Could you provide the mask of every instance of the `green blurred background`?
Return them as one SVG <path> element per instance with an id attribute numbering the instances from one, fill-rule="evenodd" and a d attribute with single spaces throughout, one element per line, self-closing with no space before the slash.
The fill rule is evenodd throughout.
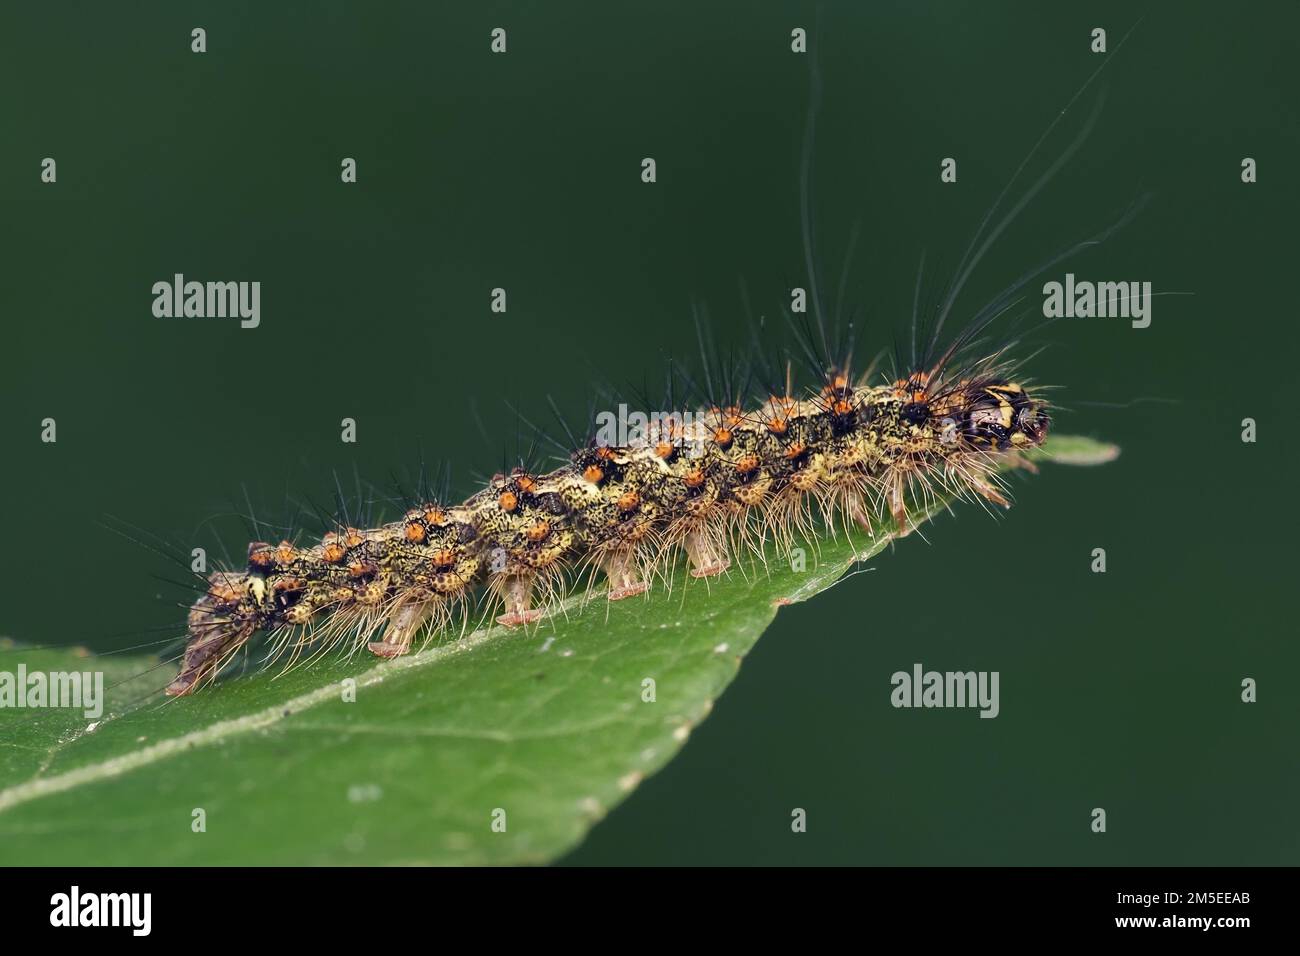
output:
<path id="1" fill-rule="evenodd" d="M 239 520 L 244 488 L 263 517 L 282 516 L 285 496 L 329 500 L 334 472 L 375 482 L 447 461 L 461 492 L 528 441 L 509 405 L 546 419 L 545 395 L 578 421 L 601 384 L 659 383 L 669 357 L 695 353 L 692 302 L 706 305 L 720 346 L 747 336 L 741 286 L 770 326 L 803 274 L 797 185 L 810 59 L 789 52 L 789 30 L 817 21 L 812 3 L 197 3 L 6 5 L 0 15 L 3 376 L 0 392 L 5 537 L 0 635 L 110 649 L 181 616 L 168 562 L 101 527 L 110 514 L 189 546 L 241 545 Z M 785 610 L 683 753 L 592 832 L 571 863 L 1300 863 L 1295 626 L 1292 618 L 1294 443 L 1286 431 L 1292 394 L 1298 154 L 1294 4 L 1151 3 L 1140 26 L 1030 166 L 1041 173 L 1081 126 L 1104 85 L 1108 100 L 1089 141 L 986 256 L 953 317 L 958 321 L 1047 255 L 1105 226 L 1143 192 L 1155 197 L 1136 223 L 1068 264 L 1081 279 L 1150 281 L 1160 293 L 1148 330 L 1105 318 L 1061 321 L 1044 332 L 1033 377 L 1062 385 L 1059 429 L 1116 440 L 1125 452 L 1105 469 L 1056 469 L 1017 486 L 1018 505 L 999 522 L 968 506 L 814 602 Z M 835 286 L 854 222 L 863 230 L 844 296 L 870 353 L 904 329 L 921 252 L 935 297 L 986 209 L 1043 130 L 1100 62 L 1088 34 L 1104 26 L 1112 50 L 1140 13 L 1131 3 L 898 3 L 823 3 L 819 55 L 824 85 L 813 185 L 820 267 Z M 920 661 L 928 668 L 1001 671 L 1001 716 L 891 709 L 889 675 Z M 262 325 L 152 317 L 150 285 L 179 272 L 198 280 L 261 280 Z M 506 27 L 510 52 L 491 56 L 488 33 Z M 342 157 L 358 159 L 359 183 L 339 183 Z M 940 184 L 939 161 L 957 157 L 958 183 Z M 339 442 L 342 417 L 358 419 L 359 443 Z M 1242 677 L 1259 681 L 1259 703 L 1239 702 Z M 1240 183 L 1243 156 L 1258 159 L 1259 183 Z M 509 312 L 488 311 L 494 286 L 508 289 Z M 1088 572 L 1094 547 L 1108 550 L 1108 574 Z M 1092 807 L 1108 810 L 1108 833 L 1089 832 Z M 45 156 L 58 160 L 56 186 L 38 181 Z M 208 30 L 208 53 L 189 52 L 194 26 Z M 39 442 L 44 417 L 58 420 L 58 444 Z M 639 181 L 644 156 L 658 160 L 658 183 Z M 808 811 L 808 833 L 790 832 L 793 807 Z M 1258 443 L 1239 440 L 1245 416 L 1258 420 Z"/>

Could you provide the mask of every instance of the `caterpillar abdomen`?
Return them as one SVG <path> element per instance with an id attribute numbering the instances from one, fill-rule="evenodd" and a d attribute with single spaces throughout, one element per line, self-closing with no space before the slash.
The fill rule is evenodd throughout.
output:
<path id="1" fill-rule="evenodd" d="M 253 542 L 243 571 L 218 571 L 191 610 L 181 671 L 166 692 L 181 696 L 215 673 L 258 630 L 279 634 L 295 654 L 308 642 L 354 639 L 382 657 L 406 654 L 418 634 L 437 632 L 482 588 L 507 626 L 533 622 L 554 604 L 571 578 L 586 568 L 606 576 L 610 601 L 642 593 L 684 552 L 694 577 L 723 574 L 735 547 L 790 546 L 794 535 L 847 520 L 868 529 L 888 513 L 902 534 L 908 530 L 907 497 L 927 496 L 936 484 L 961 497 L 973 493 L 1005 506 L 994 472 L 998 458 L 1042 443 L 1049 423 L 1044 404 L 1020 385 L 991 374 L 946 381 L 937 373 L 917 375 L 882 386 L 850 385 L 844 374 L 832 373 L 822 388 L 806 397 L 771 396 L 753 413 L 734 406 L 651 420 L 643 433 L 621 444 L 594 440 L 562 467 L 542 476 L 517 470 L 497 477 L 459 506 L 424 502 L 397 521 L 372 529 L 342 528 L 312 547 Z"/>

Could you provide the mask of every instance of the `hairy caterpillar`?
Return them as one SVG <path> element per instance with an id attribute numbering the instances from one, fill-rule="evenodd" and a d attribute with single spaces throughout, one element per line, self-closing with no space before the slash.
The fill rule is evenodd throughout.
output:
<path id="1" fill-rule="evenodd" d="M 259 630 L 275 633 L 296 652 L 310 641 L 334 642 L 354 633 L 379 657 L 408 653 L 417 634 L 443 626 L 477 589 L 483 588 L 505 625 L 521 625 L 541 618 L 572 570 L 589 566 L 608 578 L 608 600 L 644 593 L 684 550 L 695 578 L 724 573 L 734 548 L 761 548 L 766 539 L 788 548 L 795 531 L 850 521 L 867 530 L 887 513 L 902 533 L 908 532 L 908 499 L 925 499 L 935 488 L 1008 506 L 996 472 L 1000 460 L 1043 443 L 1049 426 L 1047 404 L 1038 392 L 1010 380 L 999 353 L 950 369 L 951 352 L 930 369 L 875 386 L 835 369 L 808 395 L 776 394 L 751 411 L 737 404 L 709 407 L 696 416 L 659 418 L 627 445 L 588 442 L 565 466 L 546 474 L 502 473 L 463 503 L 423 502 L 395 522 L 372 529 L 342 528 L 312 547 L 253 542 L 245 570 L 213 572 L 208 589 L 189 612 L 187 644 L 179 674 L 165 691 L 172 696 L 190 693 Z"/>

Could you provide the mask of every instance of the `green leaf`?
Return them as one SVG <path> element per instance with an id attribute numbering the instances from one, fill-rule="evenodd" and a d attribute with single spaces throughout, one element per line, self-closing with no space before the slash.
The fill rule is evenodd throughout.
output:
<path id="1" fill-rule="evenodd" d="M 569 601 L 563 615 L 527 633 L 493 627 L 394 661 L 331 657 L 281 673 L 273 669 L 233 679 L 190 697 L 163 699 L 156 694 L 174 670 L 145 657 L 89 656 L 83 651 L 10 649 L 0 654 L 0 671 L 102 671 L 109 701 L 102 716 L 88 719 L 81 710 L 0 708 L 0 864 L 180 864 L 513 863 L 550 861 L 578 843 L 591 826 L 680 750 L 782 604 L 808 599 L 890 544 L 889 533 L 819 541 L 802 573 L 781 564 L 736 567 L 725 580 L 688 580 L 669 593 L 658 587 L 648 599 Z M 1114 459 L 1115 447 L 1082 438 L 1052 437 L 1045 459 L 1089 464 Z M 344 701 L 344 678 L 355 679 L 355 702 Z M 646 679 L 654 680 L 654 702 L 645 702 Z"/>

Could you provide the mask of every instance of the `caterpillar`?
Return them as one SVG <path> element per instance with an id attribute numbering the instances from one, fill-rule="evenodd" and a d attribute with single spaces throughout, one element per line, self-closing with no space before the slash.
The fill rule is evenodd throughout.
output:
<path id="1" fill-rule="evenodd" d="M 369 529 L 342 527 L 311 547 L 252 542 L 245 569 L 216 571 L 189 612 L 187 641 L 178 676 L 165 688 L 168 696 L 186 695 L 215 674 L 257 631 L 269 632 L 295 652 L 313 642 L 335 643 L 350 635 L 380 658 L 407 654 L 421 633 L 436 633 L 479 591 L 500 612 L 497 622 L 512 627 L 536 622 L 555 603 L 576 568 L 603 574 L 611 602 L 644 593 L 684 552 L 693 578 L 724 574 L 735 550 L 761 550 L 767 540 L 788 551 L 796 532 L 851 523 L 869 533 L 887 514 L 900 535 L 910 532 L 909 500 L 926 500 L 938 492 L 1010 506 L 998 469 L 1006 464 L 1034 467 L 1020 453 L 1043 444 L 1050 424 L 1049 404 L 1040 391 L 1011 379 L 999 352 L 950 369 L 952 352 L 929 369 L 877 384 L 836 367 L 803 396 L 788 388 L 751 408 L 713 405 L 693 414 L 658 416 L 624 444 L 608 443 L 594 436 L 560 468 L 541 475 L 517 467 L 458 504 L 429 499 L 408 510 L 400 520 Z"/>

